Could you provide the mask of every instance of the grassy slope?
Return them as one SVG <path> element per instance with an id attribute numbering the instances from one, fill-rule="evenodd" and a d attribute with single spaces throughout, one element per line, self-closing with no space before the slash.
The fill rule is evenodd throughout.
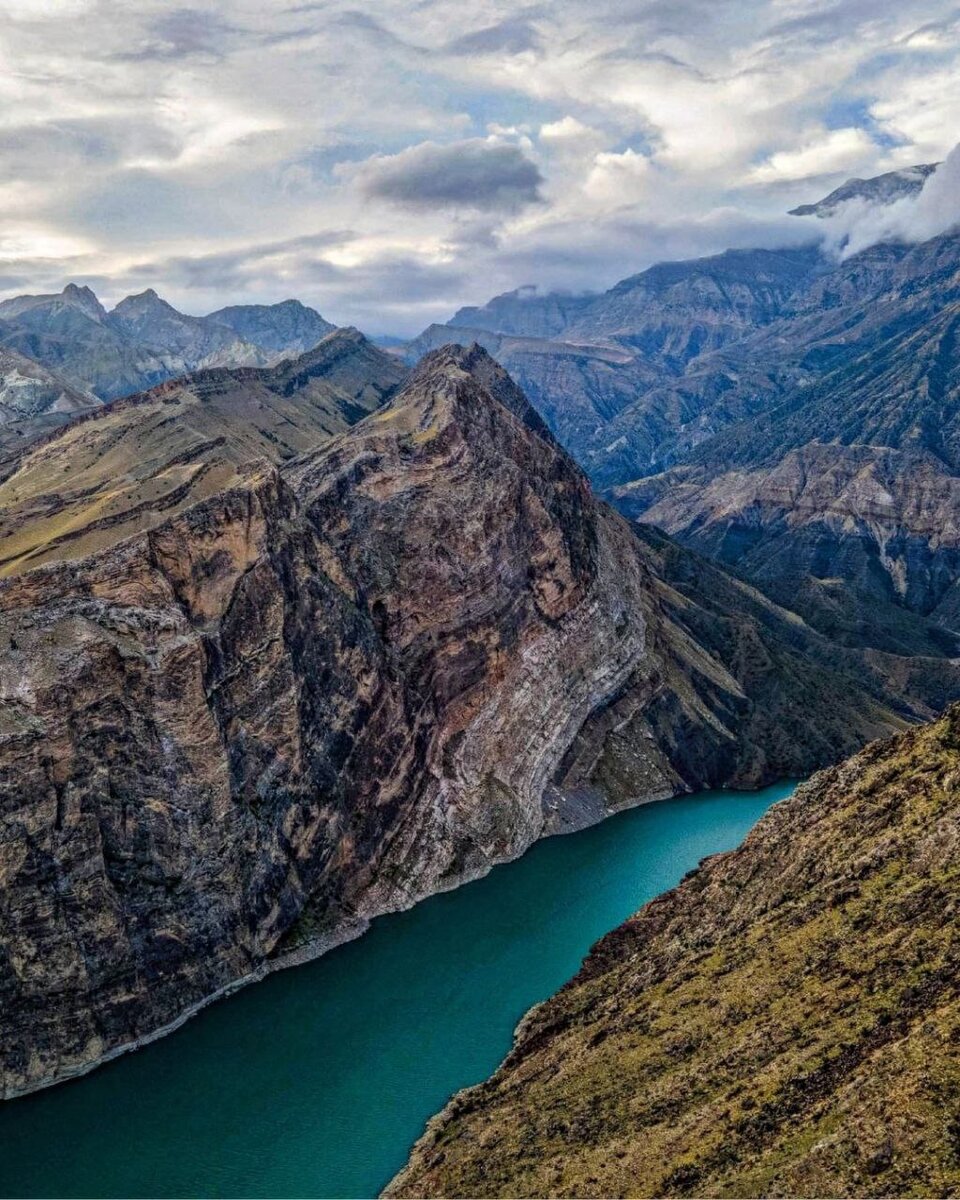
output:
<path id="1" fill-rule="evenodd" d="M 280 463 L 319 445 L 375 409 L 403 375 L 401 366 L 350 331 L 338 331 L 302 358 L 273 369 L 219 370 L 199 373 L 109 406 L 27 453 L 14 473 L 0 485 L 0 574 L 9 575 L 54 559 L 81 557 L 157 524 L 194 503 L 233 485 L 257 463 Z"/>
<path id="2" fill-rule="evenodd" d="M 427 1132 L 390 1194 L 464 1196 L 626 1195 L 805 1196 L 946 1195 L 960 1190 L 960 944 L 956 926 L 960 895 L 960 708 L 932 725 L 871 746 L 842 765 L 819 775 L 767 815 L 737 852 L 709 859 L 678 888 L 653 902 L 594 948 L 578 978 L 525 1019 L 512 1055 L 490 1081 L 455 1098 Z"/>

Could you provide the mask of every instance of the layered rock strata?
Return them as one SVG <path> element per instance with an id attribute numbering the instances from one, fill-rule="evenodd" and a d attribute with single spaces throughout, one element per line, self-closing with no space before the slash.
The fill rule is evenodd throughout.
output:
<path id="1" fill-rule="evenodd" d="M 156 525 L 76 561 L 53 561 L 0 582 L 0 1078 L 5 1096 L 62 1079 L 160 1032 L 215 996 L 285 960 L 330 946 L 373 916 L 478 875 L 521 852 L 543 832 L 574 826 L 616 807 L 694 787 L 801 773 L 925 712 L 923 703 L 894 702 L 882 669 L 855 657 L 845 660 L 788 614 L 684 551 L 634 536 L 627 522 L 604 507 L 505 373 L 478 347 L 436 351 L 385 407 L 282 470 L 270 464 Z M 777 716 L 796 717 L 787 737 Z"/>

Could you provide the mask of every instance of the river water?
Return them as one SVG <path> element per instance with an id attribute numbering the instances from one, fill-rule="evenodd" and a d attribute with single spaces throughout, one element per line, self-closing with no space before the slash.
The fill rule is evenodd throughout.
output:
<path id="1" fill-rule="evenodd" d="M 373 1197 L 401 1166 L 428 1118 L 458 1089 L 489 1076 L 509 1049 L 513 1029 L 522 1014 L 573 975 L 591 944 L 652 897 L 672 886 L 705 855 L 735 847 L 768 806 L 792 792 L 792 783 L 752 793 L 711 792 L 640 807 L 582 832 L 541 842 L 523 857 L 452 893 L 434 897 L 408 912 L 380 918 L 364 937 L 304 966 L 283 971 L 205 1010 L 172 1035 L 70 1083 L 0 1105 L 0 1194 L 5 1196 L 110 1197 L 158 1196 Z"/>

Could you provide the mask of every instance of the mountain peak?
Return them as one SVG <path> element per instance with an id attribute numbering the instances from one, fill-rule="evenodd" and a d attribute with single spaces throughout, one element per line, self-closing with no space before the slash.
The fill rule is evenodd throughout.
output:
<path id="1" fill-rule="evenodd" d="M 484 391 L 532 430 L 552 442 L 553 437 L 520 388 L 502 366 L 477 341 L 468 346 L 452 343 L 440 347 L 424 355 L 403 390 L 404 394 L 429 388 L 440 375 L 452 379 L 466 375 Z M 457 398 L 462 401 L 468 398 L 469 393 L 460 393 Z"/>
<path id="2" fill-rule="evenodd" d="M 874 204 L 886 205 L 921 192 L 928 177 L 935 172 L 940 163 L 927 163 L 899 169 L 866 179 L 855 177 L 847 180 L 827 196 L 816 202 L 801 205 L 791 210 L 787 215 L 826 217 L 832 216 L 840 206 L 852 200 L 863 200 Z"/>
<path id="3" fill-rule="evenodd" d="M 308 352 L 324 338 L 337 327 L 326 320 L 315 310 L 292 297 L 275 304 L 254 304 L 229 306 L 208 314 L 208 319 L 230 328 L 241 337 L 271 352 L 284 354 Z"/>
<path id="4" fill-rule="evenodd" d="M 160 297 L 152 286 L 139 293 L 129 295 L 119 302 L 112 311 L 121 314 L 136 311 L 144 311 L 154 308 L 161 307 L 166 310 L 172 310 L 172 306 Z"/>
<path id="5" fill-rule="evenodd" d="M 61 298 L 94 320 L 99 322 L 105 318 L 106 312 L 95 293 L 87 286 L 70 282 L 62 289 Z"/>

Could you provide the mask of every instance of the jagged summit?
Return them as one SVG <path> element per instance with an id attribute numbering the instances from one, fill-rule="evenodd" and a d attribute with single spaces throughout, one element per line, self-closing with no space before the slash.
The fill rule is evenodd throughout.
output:
<path id="1" fill-rule="evenodd" d="M 90 288 L 70 281 L 60 293 L 14 297 L 0 303 L 0 347 L 15 350 L 56 371 L 80 391 L 90 391 L 104 401 L 139 392 L 168 379 L 214 366 L 263 366 L 294 357 L 310 349 L 336 327 L 293 298 L 274 305 L 234 306 L 202 317 L 182 313 L 150 287 L 121 299 L 109 313 Z"/>
<path id="2" fill-rule="evenodd" d="M 92 289 L 87 286 L 82 286 L 71 282 L 66 285 L 61 294 L 63 298 L 83 312 L 93 320 L 100 322 L 106 318 L 107 314 L 105 309 Z"/>
<path id="3" fill-rule="evenodd" d="M 174 311 L 173 306 L 161 298 L 154 288 L 150 287 L 139 293 L 131 294 L 119 301 L 112 311 L 114 313 L 143 309 L 147 309 L 157 306 Z"/>

